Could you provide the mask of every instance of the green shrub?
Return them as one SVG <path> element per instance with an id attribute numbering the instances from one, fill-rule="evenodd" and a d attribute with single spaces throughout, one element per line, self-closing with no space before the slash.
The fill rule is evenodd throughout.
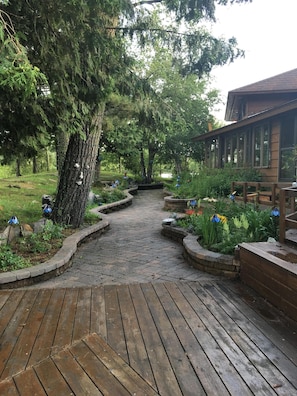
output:
<path id="1" fill-rule="evenodd" d="M 44 241 L 48 241 L 52 239 L 59 239 L 63 237 L 63 227 L 57 224 L 54 224 L 52 220 L 46 220 L 45 224 L 41 233 L 39 234 L 42 240 L 43 239 Z"/>
<path id="2" fill-rule="evenodd" d="M 121 189 L 115 188 L 111 190 L 103 190 L 99 193 L 100 197 L 100 203 L 102 204 L 106 204 L 115 202 L 121 200 L 125 198 L 125 194 Z"/>
<path id="3" fill-rule="evenodd" d="M 173 193 L 175 198 L 192 198 L 217 197 L 225 197 L 229 196 L 231 188 L 231 181 L 260 181 L 261 177 L 258 171 L 252 168 L 238 169 L 226 166 L 224 169 L 212 169 L 204 168 L 199 173 L 193 176 L 190 174 L 183 174 L 178 180 L 176 179 L 169 188 Z"/>
<path id="4" fill-rule="evenodd" d="M 31 266 L 30 262 L 12 252 L 10 246 L 6 245 L 1 245 L 0 248 L 0 272 L 4 272 L 9 271 L 25 268 Z"/>

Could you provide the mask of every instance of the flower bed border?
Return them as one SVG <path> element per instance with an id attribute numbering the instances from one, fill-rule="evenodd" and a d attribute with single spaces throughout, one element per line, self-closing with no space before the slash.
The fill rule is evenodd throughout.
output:
<path id="1" fill-rule="evenodd" d="M 72 265 L 72 258 L 80 244 L 92 238 L 98 237 L 108 229 L 110 224 L 105 213 L 121 209 L 132 204 L 133 197 L 137 192 L 137 186 L 124 191 L 127 197 L 122 200 L 112 203 L 97 207 L 91 210 L 94 213 L 100 213 L 102 220 L 91 226 L 78 231 L 65 239 L 61 248 L 51 259 L 43 263 L 23 269 L 0 273 L 0 289 L 12 289 L 27 286 L 56 277 L 61 274 Z"/>
<path id="2" fill-rule="evenodd" d="M 215 275 L 223 276 L 231 279 L 235 279 L 239 277 L 240 263 L 235 253 L 235 256 L 221 254 L 204 249 L 199 243 L 196 236 L 190 234 L 183 228 L 163 224 L 161 234 L 178 242 L 183 245 L 184 250 L 183 255 L 188 262 L 195 268 L 202 271 Z"/>

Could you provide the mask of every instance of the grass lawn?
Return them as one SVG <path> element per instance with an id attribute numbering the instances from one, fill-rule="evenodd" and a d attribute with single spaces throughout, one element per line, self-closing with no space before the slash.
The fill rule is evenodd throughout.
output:
<path id="1" fill-rule="evenodd" d="M 44 194 L 53 196 L 55 194 L 57 187 L 58 177 L 57 173 L 50 172 L 48 173 L 40 173 L 17 177 L 12 177 L 0 179 L 0 230 L 3 230 L 7 225 L 8 220 L 13 216 L 16 216 L 21 224 L 32 224 L 42 218 L 42 207 L 41 209 L 42 197 Z M 101 181 L 114 180 L 123 176 L 109 173 L 102 173 Z M 93 191 L 97 194 L 100 189 L 95 187 Z"/>
<path id="2" fill-rule="evenodd" d="M 7 223 L 11 216 L 16 216 L 21 224 L 26 223 L 31 224 L 39 220 L 42 216 L 42 212 L 41 203 L 43 194 L 52 195 L 55 193 L 57 186 L 57 174 L 53 173 L 39 173 L 25 176 L 0 179 L 0 228 L 2 229 L 6 227 Z"/>

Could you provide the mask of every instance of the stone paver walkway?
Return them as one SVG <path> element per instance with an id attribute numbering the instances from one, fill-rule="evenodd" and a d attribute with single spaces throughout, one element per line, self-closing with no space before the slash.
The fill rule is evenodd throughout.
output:
<path id="1" fill-rule="evenodd" d="M 98 238 L 83 244 L 78 250 L 73 259 L 73 265 L 63 274 L 58 277 L 35 285 L 29 288 L 80 287 L 94 285 L 121 284 L 150 282 L 179 281 L 193 281 L 205 279 L 213 280 L 218 278 L 193 268 L 182 258 L 182 246 L 161 235 L 161 228 L 162 220 L 168 216 L 168 212 L 163 210 L 163 195 L 162 190 L 138 191 L 133 200 L 132 205 L 119 211 L 108 214 L 108 219 L 111 223 L 109 230 Z"/>

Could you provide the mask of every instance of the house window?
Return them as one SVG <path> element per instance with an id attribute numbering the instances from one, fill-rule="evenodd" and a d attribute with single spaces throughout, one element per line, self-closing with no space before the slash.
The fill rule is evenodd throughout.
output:
<path id="1" fill-rule="evenodd" d="M 268 167 L 270 163 L 270 133 L 268 125 L 260 125 L 262 126 L 255 127 L 254 130 L 254 142 L 253 161 L 253 165 L 256 167 Z"/>
<path id="2" fill-rule="evenodd" d="M 242 167 L 244 166 L 245 148 L 245 144 L 246 134 L 242 133 L 241 132 L 238 136 L 237 146 L 238 148 L 237 165 L 237 166 Z"/>
<path id="3" fill-rule="evenodd" d="M 210 144 L 209 157 L 209 163 L 211 168 L 215 168 L 218 167 L 218 148 L 219 144 L 218 143 L 218 139 L 213 139 Z"/>
<path id="4" fill-rule="evenodd" d="M 250 136 L 249 130 L 246 130 L 236 134 L 230 135 L 225 139 L 225 152 L 226 154 L 224 158 L 226 158 L 224 162 L 231 164 L 237 167 L 243 167 L 247 163 L 248 155 L 248 146 L 249 134 Z"/>
<path id="5" fill-rule="evenodd" d="M 297 170 L 297 158 L 296 154 L 297 140 L 297 116 L 292 115 L 282 119 L 281 124 L 280 145 L 279 178 L 280 181 L 290 181 L 296 180 Z"/>
<path id="6" fill-rule="evenodd" d="M 230 164 L 235 167 L 244 167 L 250 161 L 251 157 L 250 149 L 251 145 L 251 129 L 247 129 L 241 131 L 237 133 L 229 134 L 225 137 L 220 137 L 211 139 L 207 141 L 206 146 L 206 162 L 208 166 L 212 168 L 224 166 L 226 164 Z"/>

